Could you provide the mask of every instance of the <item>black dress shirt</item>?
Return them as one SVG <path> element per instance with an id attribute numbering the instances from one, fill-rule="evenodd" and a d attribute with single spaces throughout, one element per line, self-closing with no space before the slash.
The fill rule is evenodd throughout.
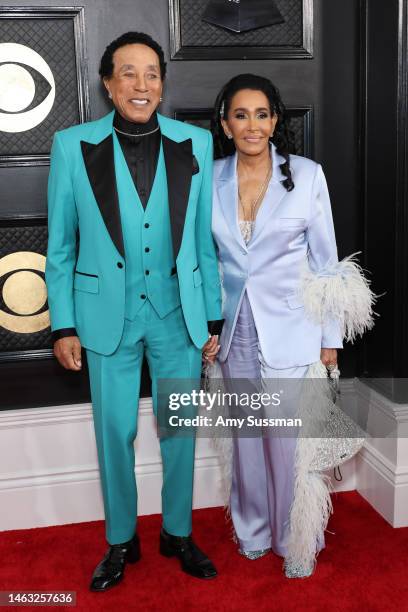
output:
<path id="1" fill-rule="evenodd" d="M 152 189 L 156 171 L 161 141 L 161 134 L 156 113 L 153 114 L 148 122 L 144 124 L 133 123 L 126 120 L 116 111 L 113 124 L 115 131 L 121 146 L 131 175 L 141 201 L 144 208 L 146 208 Z"/>

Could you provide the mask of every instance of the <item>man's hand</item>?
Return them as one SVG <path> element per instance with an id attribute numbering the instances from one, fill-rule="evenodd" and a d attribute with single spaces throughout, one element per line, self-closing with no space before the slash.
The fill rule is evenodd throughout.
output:
<path id="1" fill-rule="evenodd" d="M 322 348 L 320 358 L 322 362 L 326 367 L 329 366 L 334 365 L 332 366 L 337 366 L 337 350 L 335 349 L 326 348 Z"/>
<path id="2" fill-rule="evenodd" d="M 212 335 L 203 347 L 202 352 L 203 350 L 203 356 L 204 360 L 214 364 L 214 362 L 217 354 L 221 347 L 218 344 L 218 335 Z"/>
<path id="3" fill-rule="evenodd" d="M 80 371 L 82 366 L 81 357 L 81 346 L 79 338 L 76 336 L 69 336 L 58 339 L 54 344 L 54 354 L 58 361 L 64 368 L 69 370 Z"/>

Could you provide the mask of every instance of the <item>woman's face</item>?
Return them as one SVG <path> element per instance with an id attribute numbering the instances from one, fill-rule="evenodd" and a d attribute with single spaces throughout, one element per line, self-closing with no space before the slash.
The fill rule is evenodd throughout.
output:
<path id="1" fill-rule="evenodd" d="M 236 93 L 232 98 L 227 118 L 221 120 L 224 131 L 227 136 L 232 135 L 238 153 L 255 156 L 265 152 L 269 145 L 269 139 L 272 135 L 276 126 L 277 118 L 276 114 L 272 114 L 267 96 L 262 91 L 245 89 Z"/>

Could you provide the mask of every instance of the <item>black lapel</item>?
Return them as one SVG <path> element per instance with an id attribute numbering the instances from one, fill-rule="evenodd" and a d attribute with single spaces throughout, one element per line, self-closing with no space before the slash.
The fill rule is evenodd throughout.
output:
<path id="1" fill-rule="evenodd" d="M 114 162 L 114 155 L 113 140 L 112 133 L 98 144 L 92 144 L 81 140 L 81 147 L 86 169 L 91 186 L 105 224 L 112 240 L 121 256 L 125 258 L 124 246 L 121 223 Z"/>
<path id="2" fill-rule="evenodd" d="M 173 245 L 174 256 L 176 260 L 181 244 L 186 212 L 188 203 L 191 185 L 193 164 L 192 141 L 191 139 L 178 143 L 163 135 L 162 139 L 163 143 L 163 151 L 165 160 L 167 180 L 170 217 Z"/>

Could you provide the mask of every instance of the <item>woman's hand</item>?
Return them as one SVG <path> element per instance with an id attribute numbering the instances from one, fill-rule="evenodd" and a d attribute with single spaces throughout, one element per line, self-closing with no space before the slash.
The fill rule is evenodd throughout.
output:
<path id="1" fill-rule="evenodd" d="M 211 363 L 214 363 L 217 354 L 221 347 L 218 344 L 218 335 L 212 335 L 203 347 L 202 352 L 203 350 L 203 360 Z"/>
<path id="2" fill-rule="evenodd" d="M 321 361 L 326 367 L 331 366 L 337 366 L 337 351 L 336 349 L 326 348 L 322 348 L 320 357 Z"/>

